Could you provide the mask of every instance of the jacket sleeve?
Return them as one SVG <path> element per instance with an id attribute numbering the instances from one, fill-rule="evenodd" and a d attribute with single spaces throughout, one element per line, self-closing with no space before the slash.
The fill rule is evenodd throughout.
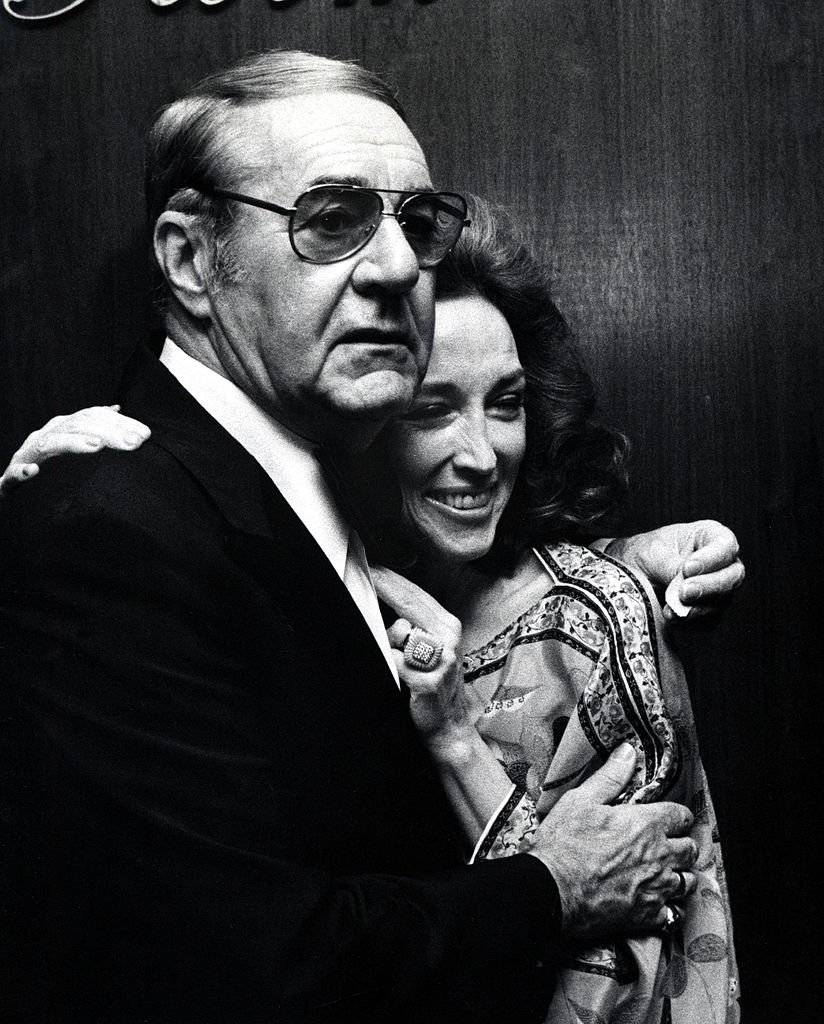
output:
<path id="1" fill-rule="evenodd" d="M 276 760 L 265 725 L 277 721 L 277 695 L 261 694 L 238 650 L 264 641 L 270 650 L 287 649 L 288 624 L 256 617 L 241 580 L 213 552 L 219 525 L 192 483 L 190 505 L 171 518 L 162 495 L 124 485 L 120 476 L 67 459 L 14 496 L 5 512 L 2 640 L 7 676 L 3 697 L 4 818 L 12 840 L 4 847 L 4 882 L 11 897 L 6 930 L 15 977 L 10 994 L 18 1020 L 283 1021 L 493 1021 L 541 1021 L 551 991 L 560 925 L 558 891 L 545 867 L 529 855 L 410 877 L 372 872 L 333 874 L 305 863 L 288 838 L 300 788 L 278 786 L 291 767 Z M 323 792 L 302 795 L 323 816 Z"/>

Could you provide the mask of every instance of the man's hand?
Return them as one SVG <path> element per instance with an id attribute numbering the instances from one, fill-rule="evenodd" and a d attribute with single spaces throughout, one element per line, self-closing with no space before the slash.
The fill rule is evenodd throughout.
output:
<path id="1" fill-rule="evenodd" d="M 88 454 L 106 447 L 125 450 L 137 449 L 150 435 L 150 429 L 140 422 L 119 413 L 119 405 L 99 407 L 90 407 L 68 415 L 54 417 L 39 429 L 31 433 L 15 453 L 0 479 L 0 499 L 16 487 L 35 476 L 39 471 L 40 465 L 48 459 L 61 454 Z"/>
<path id="2" fill-rule="evenodd" d="M 612 540 L 605 547 L 606 553 L 639 570 L 662 592 L 674 581 L 674 593 L 667 596 L 675 604 L 683 604 L 684 609 L 664 606 L 665 618 L 672 619 L 679 613 L 691 621 L 717 615 L 728 605 L 733 593 L 744 583 L 745 567 L 738 556 L 739 548 L 735 534 L 721 523 L 709 519 L 690 523 L 674 524 L 631 537 Z"/>
<path id="3" fill-rule="evenodd" d="M 635 765 L 635 752 L 629 744 L 621 744 L 602 768 L 578 787 L 562 796 L 540 825 L 529 852 L 548 866 L 558 887 L 563 911 L 563 936 L 578 943 L 618 932 L 661 930 L 668 917 L 664 906 L 694 889 L 697 881 L 690 871 L 698 853 L 695 842 L 686 836 L 694 817 L 685 807 L 675 803 L 610 806 L 630 781 Z M 677 872 L 683 872 L 685 886 Z"/>

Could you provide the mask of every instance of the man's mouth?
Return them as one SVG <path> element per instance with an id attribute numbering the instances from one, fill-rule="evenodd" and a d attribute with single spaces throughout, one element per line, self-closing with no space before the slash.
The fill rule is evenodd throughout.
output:
<path id="1" fill-rule="evenodd" d="M 468 492 L 461 492 L 444 490 L 432 491 L 426 496 L 434 502 L 458 511 L 481 509 L 485 508 L 490 504 L 494 491 L 491 487 L 482 491 Z"/>
<path id="2" fill-rule="evenodd" d="M 385 346 L 400 346 L 411 349 L 413 343 L 412 339 L 408 333 L 401 330 L 382 330 L 371 328 L 350 331 L 341 338 L 341 342 L 345 344 L 365 344 Z"/>

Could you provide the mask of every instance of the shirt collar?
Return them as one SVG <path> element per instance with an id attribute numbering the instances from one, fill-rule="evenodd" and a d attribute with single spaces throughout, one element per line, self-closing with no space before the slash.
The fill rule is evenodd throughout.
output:
<path id="1" fill-rule="evenodd" d="M 349 528 L 330 491 L 314 453 L 316 445 L 293 432 L 262 409 L 233 382 L 186 353 L 167 337 L 159 359 L 200 405 L 256 459 L 312 535 L 343 580 L 349 537 Z"/>

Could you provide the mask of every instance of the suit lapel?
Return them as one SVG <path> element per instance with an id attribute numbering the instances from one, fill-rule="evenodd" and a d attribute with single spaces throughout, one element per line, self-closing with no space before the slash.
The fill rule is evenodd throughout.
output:
<path id="1" fill-rule="evenodd" d="M 373 636 L 351 596 L 320 547 L 257 461 L 215 420 L 196 401 L 147 349 L 136 354 L 124 375 L 122 405 L 125 412 L 146 422 L 152 429 L 152 441 L 173 455 L 209 494 L 227 522 L 227 547 L 234 560 L 265 590 L 284 613 L 303 643 L 351 669 L 346 675 L 371 682 L 370 690 L 383 692 L 397 704 L 401 702 L 396 685 Z"/>
<path id="2" fill-rule="evenodd" d="M 257 663 L 262 679 L 274 666 L 275 701 L 287 701 L 289 713 L 270 722 L 280 741 L 294 756 L 294 770 L 299 771 L 301 794 L 336 794 L 335 805 L 315 824 L 304 822 L 305 838 L 320 859 L 324 844 L 332 844 L 340 870 L 409 871 L 411 864 L 429 870 L 460 862 L 461 838 L 436 774 L 407 712 L 406 694 L 400 692 L 363 617 L 323 552 L 255 459 L 202 408 L 149 351 L 137 355 L 124 378 L 123 411 L 147 423 L 153 431 L 151 441 L 172 455 L 208 494 L 221 514 L 227 553 L 271 602 L 272 620 L 287 625 L 288 637 L 282 631 L 263 637 Z"/>

